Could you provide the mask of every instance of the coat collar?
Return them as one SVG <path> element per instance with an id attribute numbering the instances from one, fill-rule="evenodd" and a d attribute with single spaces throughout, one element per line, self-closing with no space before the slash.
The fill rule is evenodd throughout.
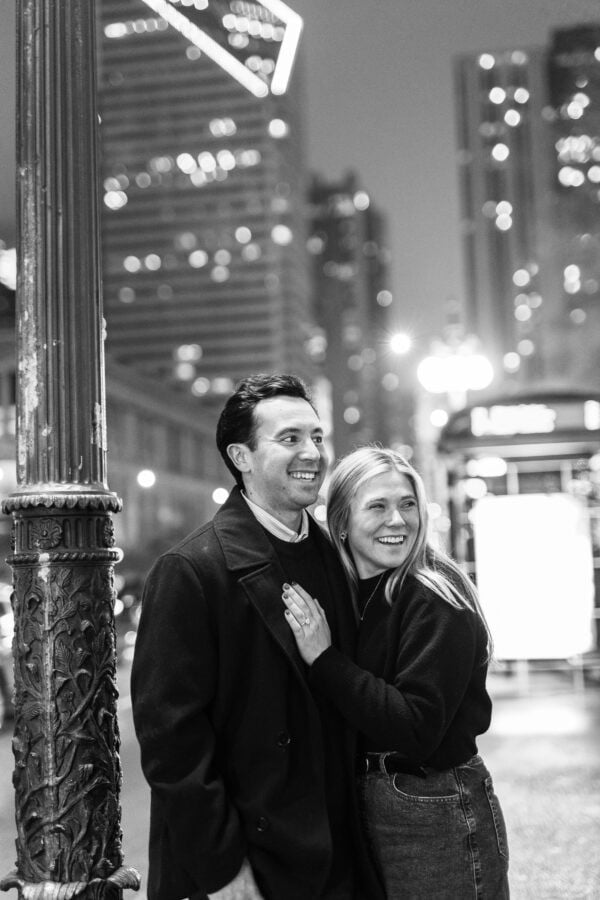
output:
<path id="1" fill-rule="evenodd" d="M 272 545 L 241 495 L 240 489 L 237 485 L 232 490 L 227 500 L 214 517 L 214 528 L 223 551 L 228 570 L 234 572 L 260 566 L 270 561 L 275 562 L 276 556 Z"/>
<path id="2" fill-rule="evenodd" d="M 304 668 L 292 632 L 284 617 L 284 606 L 281 596 L 285 576 L 272 544 L 241 495 L 240 489 L 237 485 L 214 518 L 214 527 L 224 555 L 227 569 L 237 576 L 238 584 L 254 607 L 267 628 L 288 657 L 301 680 L 305 683 Z"/>
<path id="3" fill-rule="evenodd" d="M 214 517 L 214 528 L 225 558 L 227 569 L 237 575 L 240 584 L 264 621 L 279 643 L 301 670 L 302 664 L 292 633 L 285 619 L 281 594 L 285 576 L 273 546 L 241 495 L 240 489 L 236 486 L 231 492 L 229 497 Z M 331 602 L 335 605 L 339 646 L 346 654 L 354 651 L 355 624 L 347 587 L 343 573 L 334 551 L 316 523 L 311 520 L 310 525 L 311 533 L 315 535 L 328 562 L 328 576 L 331 586 Z"/>

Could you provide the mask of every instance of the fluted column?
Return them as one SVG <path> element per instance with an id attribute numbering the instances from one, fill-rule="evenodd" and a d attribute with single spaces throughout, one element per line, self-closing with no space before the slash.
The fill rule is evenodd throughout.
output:
<path id="1" fill-rule="evenodd" d="M 22 898 L 120 898 L 124 887 L 139 887 L 138 873 L 123 866 L 121 846 L 119 736 L 116 705 L 113 567 L 121 552 L 115 548 L 111 514 L 120 510 L 120 501 L 107 486 L 104 375 L 97 186 L 94 0 L 17 0 L 17 186 L 18 208 L 17 353 L 17 490 L 2 505 L 13 518 L 13 551 L 10 561 L 14 575 L 16 717 L 14 735 L 17 868 L 0 882 L 2 889 L 17 888 Z"/>

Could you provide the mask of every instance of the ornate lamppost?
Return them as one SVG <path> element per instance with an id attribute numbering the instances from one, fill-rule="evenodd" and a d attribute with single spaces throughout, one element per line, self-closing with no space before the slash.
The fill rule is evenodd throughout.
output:
<path id="1" fill-rule="evenodd" d="M 2 889 L 17 888 L 21 898 L 121 898 L 123 888 L 140 886 L 138 873 L 123 866 L 121 846 L 119 737 L 116 708 L 113 565 L 121 556 L 114 544 L 111 514 L 120 510 L 120 502 L 107 486 L 104 381 L 97 197 L 94 5 L 90 0 L 17 0 L 17 187 L 19 226 L 17 299 L 17 489 L 2 505 L 13 518 L 13 552 L 15 631 L 15 725 L 14 736 L 17 869 L 0 882 Z"/>

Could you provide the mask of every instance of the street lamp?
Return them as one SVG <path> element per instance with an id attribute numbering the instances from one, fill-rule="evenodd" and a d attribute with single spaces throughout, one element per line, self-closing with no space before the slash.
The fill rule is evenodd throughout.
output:
<path id="1" fill-rule="evenodd" d="M 399 332 L 392 335 L 389 342 L 391 351 L 398 355 L 404 355 L 412 349 L 413 341 L 410 335 L 404 332 Z"/>
<path id="2" fill-rule="evenodd" d="M 420 470 L 431 496 L 444 501 L 446 491 L 445 479 L 437 458 L 437 443 L 440 431 L 446 424 L 451 413 L 465 407 L 468 391 L 481 390 L 491 385 L 494 373 L 491 363 L 481 351 L 477 339 L 471 335 L 464 335 L 458 326 L 449 326 L 445 329 L 444 340 L 434 341 L 427 356 L 418 363 L 415 373 L 420 388 L 415 393 L 414 437 L 418 450 Z M 410 336 L 404 333 L 397 333 L 390 338 L 390 349 L 398 355 L 407 355 L 413 346 Z M 436 405 L 433 399 L 435 395 L 443 395 Z"/>
<path id="3" fill-rule="evenodd" d="M 446 394 L 450 408 L 458 409 L 465 405 L 467 391 L 484 389 L 490 385 L 495 375 L 490 360 L 478 350 L 477 339 L 472 336 L 468 336 L 453 344 L 437 341 L 432 345 L 432 353 L 421 361 L 417 368 L 417 377 L 420 383 L 427 392 L 435 394 Z"/>

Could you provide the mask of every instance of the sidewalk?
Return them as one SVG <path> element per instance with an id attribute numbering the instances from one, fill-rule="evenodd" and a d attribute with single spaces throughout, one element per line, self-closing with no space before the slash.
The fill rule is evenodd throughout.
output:
<path id="1" fill-rule="evenodd" d="M 492 729 L 479 740 L 479 748 L 492 774 L 507 822 L 511 860 L 510 876 L 512 900 L 600 900 L 600 704 L 600 684 L 590 683 L 583 689 L 577 687 L 568 673 L 532 672 L 526 683 L 513 676 L 491 674 L 488 684 L 494 703 Z"/>
<path id="2" fill-rule="evenodd" d="M 492 774 L 507 820 L 511 858 L 511 900 L 600 900 L 600 684 L 590 684 L 583 690 L 577 690 L 570 675 L 558 673 L 532 673 L 527 686 L 517 678 L 491 674 L 488 684 L 495 704 L 491 731 L 480 738 L 479 748 Z M 139 893 L 126 891 L 124 900 L 146 900 L 148 793 L 139 765 L 139 750 L 133 734 L 128 693 L 128 670 L 119 670 L 123 781 L 122 801 L 125 863 L 139 868 L 144 880 Z M 0 734 L 0 770 L 5 773 L 0 783 L 0 877 L 13 868 L 15 832 L 11 778 L 13 764 L 9 733 Z M 16 894 L 9 892 L 7 900 Z"/>

